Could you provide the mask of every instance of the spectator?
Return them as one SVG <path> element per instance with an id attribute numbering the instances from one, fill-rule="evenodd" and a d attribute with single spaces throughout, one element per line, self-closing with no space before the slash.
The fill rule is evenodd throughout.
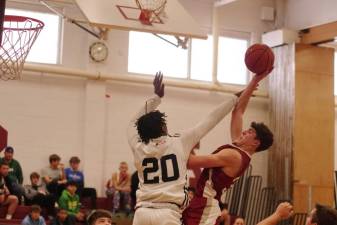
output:
<path id="1" fill-rule="evenodd" d="M 9 176 L 9 166 L 6 162 L 2 162 L 0 165 L 0 175 L 4 180 L 5 184 L 8 189 L 10 194 L 13 195 L 15 195 L 19 201 L 20 204 L 24 194 L 24 189 L 20 184 L 13 180 L 12 181 L 12 177 Z"/>
<path id="2" fill-rule="evenodd" d="M 42 179 L 46 186 L 49 192 L 57 197 L 59 197 L 63 190 L 64 190 L 66 182 L 67 182 L 64 175 L 64 165 L 60 163 L 61 158 L 56 154 L 52 154 L 51 156 L 50 154 L 49 161 L 50 165 L 49 166 L 42 169 L 42 174 L 41 172 Z"/>
<path id="3" fill-rule="evenodd" d="M 30 213 L 27 215 L 26 216 L 21 223 L 21 225 L 46 225 L 44 218 L 41 215 L 41 210 L 40 206 L 36 205 L 33 205 L 32 204 Z"/>
<path id="4" fill-rule="evenodd" d="M 316 204 L 315 208 L 312 210 L 308 216 L 306 225 L 337 225 L 337 211 L 334 209 L 328 206 L 324 206 L 319 204 Z M 275 225 L 271 223 L 263 223 L 265 224 L 260 224 L 263 225 Z"/>
<path id="5" fill-rule="evenodd" d="M 30 173 L 30 177 L 31 185 L 25 185 L 24 190 L 25 188 L 25 196 L 26 202 L 25 200 L 26 205 L 38 205 L 46 209 L 48 214 L 49 215 L 54 216 L 55 212 L 55 202 L 56 200 L 54 195 L 49 194 L 49 193 L 46 189 L 45 185 L 40 184 L 40 175 L 36 172 Z"/>
<path id="6" fill-rule="evenodd" d="M 70 217 L 74 217 L 79 221 L 84 221 L 85 217 L 85 215 L 81 212 L 80 211 L 80 204 L 79 197 L 76 193 L 77 187 L 75 182 L 71 181 L 69 181 L 68 183 L 67 181 L 66 189 L 63 191 L 61 196 L 58 202 L 59 202 L 59 207 L 67 210 L 67 214 L 68 213 Z"/>
<path id="7" fill-rule="evenodd" d="M 6 185 L 6 184 L 5 180 L 3 176 L 0 176 L 0 205 L 8 205 L 8 208 L 6 216 L 6 220 L 8 220 L 12 219 L 12 215 L 13 215 L 17 207 L 18 203 L 18 199 L 15 195 L 11 195 Z M 0 171 L 1 171 L 4 164 L 1 164 L 0 167 Z M 8 165 L 7 166 L 8 168 Z"/>
<path id="8" fill-rule="evenodd" d="M 138 190 L 139 182 L 138 172 L 136 171 L 132 174 L 131 179 L 131 190 L 130 194 L 131 200 L 131 208 L 134 209 L 136 204 L 136 191 Z"/>
<path id="9" fill-rule="evenodd" d="M 119 168 L 119 173 L 114 173 L 112 174 L 112 178 L 107 183 L 107 195 L 113 195 L 113 213 L 123 209 L 127 212 L 130 212 L 130 201 L 131 181 L 131 177 L 129 173 L 128 172 L 128 164 L 125 162 L 121 162 Z"/>
<path id="10" fill-rule="evenodd" d="M 234 220 L 234 224 L 232 225 L 245 225 L 245 222 L 243 218 L 242 217 L 238 217 Z"/>
<path id="11" fill-rule="evenodd" d="M 5 149 L 3 158 L 0 158 L 0 163 L 5 162 L 9 165 L 10 170 L 9 171 L 9 175 L 13 181 L 14 181 L 20 184 L 21 186 L 23 183 L 23 177 L 22 170 L 21 166 L 19 162 L 13 158 L 14 148 L 9 146 L 8 145 Z"/>
<path id="12" fill-rule="evenodd" d="M 100 210 L 94 210 L 89 216 L 88 214 L 87 221 L 87 225 L 111 225 L 112 223 L 112 216 L 110 212 L 106 210 L 98 209 Z"/>
<path id="13" fill-rule="evenodd" d="M 93 188 L 84 187 L 84 176 L 83 172 L 79 170 L 80 159 L 76 156 L 72 156 L 69 161 L 70 167 L 65 169 L 65 175 L 68 182 L 71 181 L 75 182 L 77 185 L 77 193 L 80 197 L 81 198 L 86 197 L 90 197 L 91 201 L 92 208 L 96 208 L 96 203 L 97 195 L 96 190 L 97 189 Z"/>
<path id="14" fill-rule="evenodd" d="M 75 225 L 75 219 L 73 217 L 69 217 L 67 211 L 65 209 L 59 208 L 57 210 L 57 214 L 56 218 L 55 218 L 51 221 L 50 225 Z"/>

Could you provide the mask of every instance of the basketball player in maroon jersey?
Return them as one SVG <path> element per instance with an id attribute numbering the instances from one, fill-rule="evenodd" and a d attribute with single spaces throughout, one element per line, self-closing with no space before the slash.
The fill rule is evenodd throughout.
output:
<path id="1" fill-rule="evenodd" d="M 231 123 L 231 131 L 232 144 L 222 145 L 210 155 L 190 155 L 188 163 L 189 168 L 198 167 L 206 168 L 202 172 L 196 186 L 196 193 L 190 204 L 183 214 L 183 220 L 185 225 L 216 225 L 220 222 L 218 219 L 221 213 L 219 206 L 219 202 L 223 191 L 229 188 L 244 172 L 248 167 L 250 163 L 251 157 L 254 153 L 266 150 L 273 144 L 273 135 L 266 125 L 260 123 L 252 122 L 249 129 L 242 131 L 243 120 L 243 116 L 250 98 L 253 92 L 257 87 L 259 82 L 271 72 L 273 68 L 262 74 L 254 76 L 244 91 L 241 93 L 238 101 L 232 112 Z"/>

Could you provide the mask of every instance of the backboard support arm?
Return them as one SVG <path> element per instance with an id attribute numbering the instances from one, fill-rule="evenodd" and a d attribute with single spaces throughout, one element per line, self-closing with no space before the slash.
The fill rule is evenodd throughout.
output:
<path id="1" fill-rule="evenodd" d="M 108 36 L 105 34 L 107 33 L 101 32 L 99 34 L 89 29 L 81 24 L 75 20 L 68 17 L 63 13 L 57 10 L 51 6 L 46 2 L 44 0 L 40 0 L 40 3 L 46 7 L 54 13 L 71 23 L 75 25 L 85 31 L 98 39 L 105 39 L 104 37 Z"/>

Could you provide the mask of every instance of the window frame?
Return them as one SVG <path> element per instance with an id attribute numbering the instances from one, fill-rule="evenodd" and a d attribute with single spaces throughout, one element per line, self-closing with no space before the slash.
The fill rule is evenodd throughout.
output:
<path id="1" fill-rule="evenodd" d="M 250 77 L 250 73 L 247 68 L 246 80 L 246 84 L 241 84 L 229 83 L 219 82 L 218 79 L 218 61 L 219 37 L 225 37 L 237 39 L 246 40 L 247 42 L 247 49 L 252 42 L 251 39 L 251 33 L 249 32 L 237 31 L 232 31 L 223 29 L 219 29 L 218 36 L 213 36 L 213 32 L 210 32 L 211 28 L 202 28 L 207 34 L 208 35 L 213 37 L 213 51 L 212 50 L 213 57 L 212 72 L 211 77 L 212 75 L 212 79 L 211 81 L 199 80 L 191 79 L 192 54 L 192 47 L 193 49 L 192 39 L 190 38 L 188 42 L 187 57 L 188 57 L 187 62 L 187 77 L 185 78 L 180 78 L 170 77 L 170 79 L 180 80 L 184 80 L 202 83 L 210 83 L 214 84 L 217 83 L 223 85 L 243 86 L 247 84 L 249 82 L 251 75 Z M 133 75 L 148 76 L 152 76 L 148 74 L 137 73 L 133 72 L 129 72 L 127 69 L 128 74 Z M 217 47 L 217 51 L 214 51 L 214 50 L 215 45 Z M 130 36 L 130 31 L 129 34 Z"/>
<path id="2" fill-rule="evenodd" d="M 217 48 L 219 51 L 219 39 L 220 37 L 231 38 L 235 39 L 246 40 L 247 42 L 247 50 L 252 43 L 252 36 L 250 32 L 238 31 L 233 31 L 221 29 L 219 32 L 219 35 L 215 38 L 217 38 Z M 218 55 L 219 55 L 217 50 L 216 63 L 215 61 L 216 68 L 214 68 L 216 75 L 216 82 L 220 83 L 221 84 L 240 86 L 243 86 L 247 84 L 251 78 L 251 73 L 247 68 L 246 71 L 246 75 L 245 84 L 240 84 L 230 83 L 220 82 L 218 79 Z"/>
<path id="3" fill-rule="evenodd" d="M 58 65 L 62 64 L 63 40 L 64 24 L 64 20 L 62 17 L 55 14 L 45 7 L 40 5 L 41 4 L 33 4 L 14 2 L 8 2 L 6 8 L 16 10 L 26 11 L 40 13 L 44 13 L 58 16 L 59 25 L 58 26 L 58 39 L 57 43 L 58 47 L 56 58 L 56 62 L 54 63 L 50 63 L 38 62 L 26 61 L 29 63 L 39 65 Z M 60 7 L 61 12 L 64 9 Z"/>

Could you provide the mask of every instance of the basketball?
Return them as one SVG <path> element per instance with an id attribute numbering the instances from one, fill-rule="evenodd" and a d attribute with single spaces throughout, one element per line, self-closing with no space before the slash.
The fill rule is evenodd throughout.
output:
<path id="1" fill-rule="evenodd" d="M 248 69 L 252 72 L 256 74 L 260 74 L 265 72 L 271 68 L 273 66 L 274 62 L 274 56 L 273 52 L 271 48 L 264 44 L 254 44 L 248 48 L 245 54 L 245 63 Z"/>

